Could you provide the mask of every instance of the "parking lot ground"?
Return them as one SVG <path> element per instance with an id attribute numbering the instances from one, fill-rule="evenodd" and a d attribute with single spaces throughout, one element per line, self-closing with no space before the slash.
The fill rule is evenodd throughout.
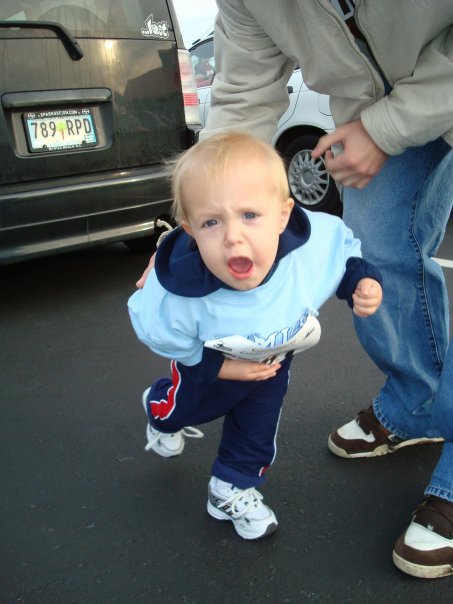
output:
<path id="1" fill-rule="evenodd" d="M 278 455 L 262 493 L 279 518 L 279 531 L 259 543 L 241 541 L 230 524 L 214 521 L 206 512 L 207 484 L 221 429 L 220 421 L 204 426 L 205 438 L 188 442 L 182 457 L 168 460 L 144 452 L 145 419 L 140 399 L 145 386 L 168 369 L 166 361 L 151 355 L 134 337 L 125 304 L 146 261 L 146 256 L 132 256 L 122 244 L 1 268 L 2 294 L 0 312 L 0 381 L 2 408 L 1 443 L 0 529 L 1 533 L 0 598 L 1 604 L 153 604 L 302 603 L 317 602 L 321 604 L 395 602 L 405 604 L 452 603 L 453 578 L 425 581 L 406 576 L 391 564 L 392 545 L 409 522 L 411 510 L 418 504 L 440 451 L 440 444 L 414 448 L 371 460 L 342 460 L 331 455 L 326 447 L 327 434 L 370 403 L 383 378 L 357 343 L 347 306 L 337 300 L 329 301 L 321 314 L 323 334 L 319 345 L 296 358 L 279 432 Z M 453 260 L 453 234 L 450 226 L 439 257 Z M 448 290 L 453 296 L 453 270 L 445 268 Z"/>

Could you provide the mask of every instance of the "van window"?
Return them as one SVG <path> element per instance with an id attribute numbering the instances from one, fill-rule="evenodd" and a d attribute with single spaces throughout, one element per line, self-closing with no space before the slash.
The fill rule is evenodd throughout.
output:
<path id="1" fill-rule="evenodd" d="M 26 0 L 0 0 L 0 20 L 21 21 L 51 21 L 59 23 L 65 27 L 75 36 L 79 38 L 119 38 L 175 40 L 174 33 L 166 0 L 95 0 Z M 49 30 L 30 29 L 0 30 L 0 37 L 16 38 L 49 37 Z"/>

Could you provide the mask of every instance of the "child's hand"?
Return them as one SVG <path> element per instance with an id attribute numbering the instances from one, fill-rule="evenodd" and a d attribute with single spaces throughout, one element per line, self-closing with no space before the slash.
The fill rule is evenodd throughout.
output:
<path id="1" fill-rule="evenodd" d="M 382 301 L 382 289 L 379 283 L 373 279 L 369 278 L 362 278 L 359 282 L 355 291 L 352 297 L 353 299 L 353 313 L 360 317 L 367 317 L 373 314 L 379 307 Z"/>
<path id="2" fill-rule="evenodd" d="M 219 373 L 218 377 L 221 379 L 226 379 L 242 381 L 257 381 L 266 380 L 275 376 L 280 367 L 279 363 L 270 365 L 254 362 L 236 359 L 225 359 Z"/>

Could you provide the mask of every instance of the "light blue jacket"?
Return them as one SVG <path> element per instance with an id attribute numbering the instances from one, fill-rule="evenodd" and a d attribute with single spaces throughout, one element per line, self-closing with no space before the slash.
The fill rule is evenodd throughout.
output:
<path id="1" fill-rule="evenodd" d="M 131 320 L 138 338 L 157 354 L 173 359 L 189 366 L 200 364 L 204 355 L 203 345 L 205 341 L 233 335 L 238 335 L 270 345 L 282 344 L 306 312 L 316 312 L 326 300 L 336 294 L 352 303 L 351 297 L 359 280 L 366 276 L 382 281 L 377 270 L 361 259 L 360 243 L 340 219 L 326 214 L 305 212 L 295 207 L 287 228 L 281 237 L 276 266 L 271 275 L 259 287 L 244 291 L 233 290 L 218 280 L 206 269 L 196 248 L 192 247 L 192 241 L 179 227 L 164 240 L 157 253 L 155 268 L 149 276 L 143 289 L 135 292 L 128 301 Z"/>

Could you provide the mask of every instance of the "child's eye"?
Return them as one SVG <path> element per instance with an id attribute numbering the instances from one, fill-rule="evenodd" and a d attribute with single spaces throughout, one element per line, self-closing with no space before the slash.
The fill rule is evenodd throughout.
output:
<path id="1" fill-rule="evenodd" d="M 218 224 L 217 220 L 215 219 L 209 219 L 202 223 L 202 228 L 207 228 L 212 227 Z"/>
<path id="2" fill-rule="evenodd" d="M 246 211 L 248 212 L 244 212 L 244 218 L 249 220 L 257 217 L 257 214 L 255 212 L 251 211 Z"/>

